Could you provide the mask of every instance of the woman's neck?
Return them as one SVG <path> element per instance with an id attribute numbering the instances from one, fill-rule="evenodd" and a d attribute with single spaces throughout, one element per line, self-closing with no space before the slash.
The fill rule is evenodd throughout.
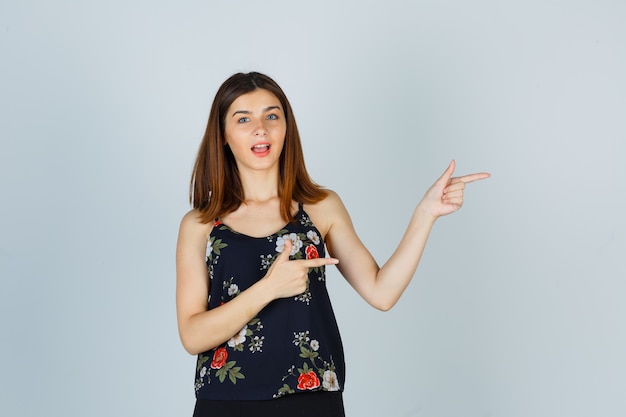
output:
<path id="1" fill-rule="evenodd" d="M 278 197 L 278 171 L 274 169 L 274 172 L 268 171 L 239 172 L 245 199 L 245 202 L 265 202 Z"/>

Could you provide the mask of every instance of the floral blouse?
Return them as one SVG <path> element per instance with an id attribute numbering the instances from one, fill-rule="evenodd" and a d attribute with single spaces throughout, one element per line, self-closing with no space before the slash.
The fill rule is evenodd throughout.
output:
<path id="1" fill-rule="evenodd" d="M 274 300 L 223 345 L 198 355 L 195 382 L 196 398 L 212 400 L 259 400 L 276 398 L 284 395 L 312 391 L 342 391 L 345 378 L 344 354 L 339 332 L 325 283 L 325 266 L 310 269 L 308 287 L 305 292 L 294 297 Z M 239 233 L 217 220 L 207 242 L 207 264 L 210 282 L 209 309 L 215 308 L 227 302 L 265 276 L 274 259 L 282 252 L 287 238 L 293 242 L 290 259 L 309 259 L 325 256 L 324 243 L 320 234 L 300 204 L 295 220 L 271 236 L 256 238 Z"/>

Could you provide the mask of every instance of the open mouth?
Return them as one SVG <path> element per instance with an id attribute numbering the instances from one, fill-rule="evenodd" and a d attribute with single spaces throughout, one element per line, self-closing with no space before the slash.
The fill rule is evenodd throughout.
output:
<path id="1" fill-rule="evenodd" d="M 258 145 L 254 145 L 251 149 L 252 151 L 257 153 L 261 153 L 269 151 L 270 147 L 270 144 L 256 144 Z"/>

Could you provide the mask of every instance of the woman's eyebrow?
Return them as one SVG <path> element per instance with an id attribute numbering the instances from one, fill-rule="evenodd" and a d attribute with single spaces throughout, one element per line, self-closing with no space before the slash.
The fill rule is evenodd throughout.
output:
<path id="1" fill-rule="evenodd" d="M 244 114 L 249 115 L 247 114 L 252 114 L 252 111 L 248 110 L 238 110 L 234 112 L 231 117 L 233 117 L 238 114 Z M 277 106 L 269 106 L 263 109 L 262 112 L 265 112 L 278 109 L 278 110 L 282 110 L 281 107 L 276 105 Z"/>

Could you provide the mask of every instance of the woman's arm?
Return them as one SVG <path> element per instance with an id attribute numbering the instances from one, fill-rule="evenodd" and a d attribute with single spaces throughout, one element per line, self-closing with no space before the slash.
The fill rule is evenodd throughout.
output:
<path id="1" fill-rule="evenodd" d="M 326 238 L 329 254 L 341 261 L 338 267 L 343 276 L 368 303 L 378 309 L 386 311 L 394 306 L 408 285 L 417 268 L 433 225 L 438 217 L 454 212 L 462 206 L 465 184 L 489 177 L 487 172 L 452 178 L 455 166 L 453 160 L 444 173 L 425 194 L 415 209 L 405 233 L 397 248 L 387 262 L 381 268 L 358 237 L 348 213 L 338 196 L 333 194 L 324 201 L 325 211 L 330 214 L 331 221 Z"/>
<path id="2" fill-rule="evenodd" d="M 212 226 L 200 223 L 197 211 L 193 210 L 182 219 L 179 233 L 176 257 L 176 303 L 179 334 L 184 348 L 191 354 L 197 354 L 211 349 L 222 344 L 238 332 L 268 304 L 275 299 L 288 297 L 303 293 L 306 289 L 309 268 L 338 263 L 336 259 L 328 258 L 289 261 L 292 241 L 287 240 L 283 251 L 276 259 L 268 271 L 265 277 L 230 301 L 216 308 L 208 310 L 209 281 L 206 260 L 206 244 Z"/>

